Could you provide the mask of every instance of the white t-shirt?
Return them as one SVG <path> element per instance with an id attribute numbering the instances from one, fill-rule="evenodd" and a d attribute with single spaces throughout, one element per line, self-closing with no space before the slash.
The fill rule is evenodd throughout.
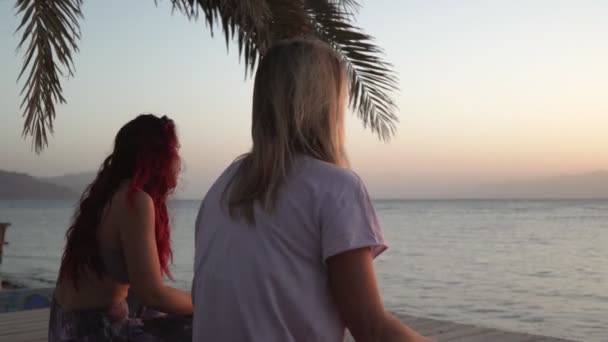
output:
<path id="1" fill-rule="evenodd" d="M 245 342 L 250 341 L 273 342 L 340 342 L 344 339 L 345 327 L 339 316 L 328 287 L 328 274 L 325 262 L 329 257 L 357 248 L 370 247 L 375 257 L 386 249 L 376 215 L 365 187 L 360 179 L 353 171 L 303 156 L 297 162 L 280 191 L 274 213 L 268 213 L 259 207 L 255 207 L 255 225 L 234 221 L 228 216 L 226 208 L 220 204 L 223 191 L 236 170 L 237 162 L 230 166 L 213 185 L 204 199 L 196 221 L 194 278 L 192 289 L 194 304 L 193 341 Z"/>

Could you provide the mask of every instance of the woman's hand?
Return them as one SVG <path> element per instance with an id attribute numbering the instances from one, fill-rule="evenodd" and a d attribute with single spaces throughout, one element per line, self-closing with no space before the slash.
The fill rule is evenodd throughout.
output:
<path id="1" fill-rule="evenodd" d="M 373 257 L 369 248 L 360 248 L 336 255 L 327 260 L 331 292 L 341 316 L 356 342 L 376 341 L 389 342 L 395 341 L 404 342 L 429 342 L 429 340 L 420 335 L 391 315 L 384 309 L 379 292 L 373 266 Z"/>

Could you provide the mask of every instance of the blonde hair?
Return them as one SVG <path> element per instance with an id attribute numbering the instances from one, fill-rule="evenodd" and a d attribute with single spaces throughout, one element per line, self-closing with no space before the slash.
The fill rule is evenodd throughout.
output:
<path id="1" fill-rule="evenodd" d="M 280 42 L 270 48 L 260 62 L 255 77 L 252 114 L 252 130 L 253 146 L 251 151 L 240 158 L 240 164 L 224 193 L 230 216 L 234 219 L 244 219 L 251 224 L 255 221 L 254 208 L 256 201 L 264 210 L 273 211 L 279 189 L 283 185 L 297 155 L 304 155 L 343 167 L 348 166 L 344 149 L 344 118 L 346 91 L 346 70 L 343 60 L 327 45 L 317 40 L 303 39 L 293 39 Z"/>

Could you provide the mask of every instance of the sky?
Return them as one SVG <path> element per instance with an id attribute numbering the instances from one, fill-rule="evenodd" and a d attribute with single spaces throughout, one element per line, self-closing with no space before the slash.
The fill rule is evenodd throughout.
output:
<path id="1" fill-rule="evenodd" d="M 400 90 L 395 93 L 400 117 L 397 136 L 389 143 L 381 142 L 350 113 L 347 120 L 347 148 L 353 169 L 362 177 L 374 198 L 436 197 L 472 185 L 608 169 L 608 62 L 608 0 L 434 0 L 376 0 L 361 2 L 363 6 L 357 18 L 358 25 L 374 36 L 399 75 Z M 40 177 L 95 170 L 111 150 L 113 138 L 120 127 L 137 114 L 147 112 L 170 115 L 177 123 L 184 166 L 178 193 L 182 197 L 201 198 L 214 179 L 236 157 L 249 149 L 252 81 L 246 79 L 234 45 L 227 48 L 220 33 L 213 38 L 203 22 L 190 22 L 179 14 L 171 15 L 169 1 L 135 0 L 84 1 L 81 50 L 76 57 L 76 76 L 64 82 L 64 95 L 69 103 L 58 107 L 54 135 L 44 153 L 37 155 L 31 149 L 31 140 L 21 138 L 20 82 L 15 82 L 23 59 L 15 50 L 19 36 L 14 33 L 19 21 L 14 15 L 13 1 L 0 1 L 0 169 L 24 172 Z"/>

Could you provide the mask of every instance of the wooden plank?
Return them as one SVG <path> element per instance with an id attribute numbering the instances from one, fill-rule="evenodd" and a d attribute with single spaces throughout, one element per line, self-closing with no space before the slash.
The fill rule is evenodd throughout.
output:
<path id="1" fill-rule="evenodd" d="M 30 331 L 43 329 L 44 330 L 48 330 L 48 322 L 25 322 L 23 323 L 18 323 L 11 326 L 7 326 L 0 329 L 0 338 L 5 335 L 17 334 L 17 333 L 25 331 Z"/>
<path id="2" fill-rule="evenodd" d="M 15 342 L 20 342 L 43 341 L 48 341 L 48 330 L 44 329 L 46 330 L 33 331 L 21 332 L 23 333 L 8 336 L 4 336 L 3 337 L 2 341 L 4 341 L 4 337 L 6 337 L 6 341 Z"/>
<path id="3" fill-rule="evenodd" d="M 2 334 L 0 334 L 0 340 L 4 339 L 9 340 L 9 341 L 13 339 L 13 336 L 15 336 L 32 333 L 40 335 L 46 335 L 48 332 L 48 327 L 44 326 L 36 326 L 32 327 L 24 327 L 21 329 L 16 329 L 12 331 L 8 332 L 2 332 Z"/>
<path id="4" fill-rule="evenodd" d="M 0 330 L 2 326 L 12 325 L 19 322 L 48 322 L 49 316 L 49 311 L 47 308 L 42 310 L 36 310 L 26 311 L 15 313 L 6 313 L 0 314 Z"/>
<path id="5" fill-rule="evenodd" d="M 10 325 L 21 322 L 41 322 L 48 321 L 50 317 L 46 316 L 38 315 L 37 316 L 33 316 L 29 317 L 27 316 L 19 318 L 9 317 L 6 319 L 0 317 L 0 327 Z"/>
<path id="6" fill-rule="evenodd" d="M 47 326 L 48 324 L 48 319 L 25 319 L 21 321 L 12 321 L 8 323 L 4 323 L 0 325 L 0 333 L 6 329 L 9 329 L 14 326 L 19 325 L 31 324 L 34 325 Z"/>
<path id="7" fill-rule="evenodd" d="M 32 310 L 9 313 L 4 313 L 0 314 L 0 341 L 23 342 L 33 342 L 48 341 L 48 321 L 49 309 L 43 309 L 41 310 Z"/>
<path id="8" fill-rule="evenodd" d="M 43 316 L 48 316 L 50 312 L 50 309 L 46 308 L 44 309 L 25 310 L 21 311 L 5 313 L 0 313 L 0 318 L 4 317 L 6 318 L 11 317 L 20 318 L 24 317 Z"/>

